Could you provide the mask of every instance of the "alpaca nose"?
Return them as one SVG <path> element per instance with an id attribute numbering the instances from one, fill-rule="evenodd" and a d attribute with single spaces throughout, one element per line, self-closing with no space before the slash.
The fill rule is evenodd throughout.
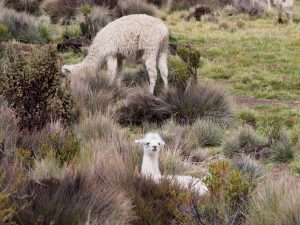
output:
<path id="1" fill-rule="evenodd" d="M 157 146 L 153 146 L 153 151 L 156 151 L 157 150 Z"/>

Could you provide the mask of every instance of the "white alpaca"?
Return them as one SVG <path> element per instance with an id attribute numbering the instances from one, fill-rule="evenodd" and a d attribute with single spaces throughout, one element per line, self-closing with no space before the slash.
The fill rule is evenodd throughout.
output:
<path id="1" fill-rule="evenodd" d="M 85 59 L 80 63 L 73 65 L 65 65 L 61 68 L 64 75 L 85 73 L 86 69 L 91 69 L 95 71 L 105 62 L 107 63 L 108 74 L 112 81 L 116 78 L 122 68 L 122 61 L 124 58 L 129 59 L 135 62 L 143 62 L 148 70 L 150 85 L 149 90 L 152 94 L 154 91 L 155 84 L 157 77 L 157 64 L 159 69 L 166 89 L 168 86 L 168 69 L 167 64 L 168 46 L 169 32 L 167 27 L 160 19 L 146 15 L 140 14 L 122 17 L 110 23 L 101 30 L 96 36 Z"/>
<path id="2" fill-rule="evenodd" d="M 182 186 L 182 187 L 187 189 L 190 188 L 195 190 L 201 195 L 206 194 L 208 190 L 206 185 L 198 179 L 191 176 L 182 176 L 176 175 L 174 176 L 162 175 L 159 168 L 159 153 L 161 149 L 165 144 L 165 143 L 162 139 L 159 134 L 155 133 L 147 133 L 143 139 L 137 140 L 136 139 L 135 143 L 142 145 L 144 153 L 143 158 L 141 173 L 142 176 L 147 177 L 153 179 L 157 184 L 161 178 L 166 178 L 175 182 Z"/>
<path id="3" fill-rule="evenodd" d="M 286 13 L 288 19 L 288 23 L 291 24 L 293 23 L 293 10 L 294 0 L 275 0 L 274 3 L 276 5 L 278 14 L 278 21 L 279 23 L 283 23 L 283 13 Z"/>

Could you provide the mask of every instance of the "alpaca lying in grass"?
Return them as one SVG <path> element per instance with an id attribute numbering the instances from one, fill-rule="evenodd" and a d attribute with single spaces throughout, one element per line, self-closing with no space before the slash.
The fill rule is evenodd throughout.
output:
<path id="1" fill-rule="evenodd" d="M 105 62 L 107 63 L 108 74 L 112 82 L 120 73 L 122 66 L 122 60 L 125 58 L 129 59 L 135 62 L 143 62 L 148 70 L 150 84 L 149 91 L 153 94 L 157 76 L 157 64 L 159 69 L 166 89 L 168 86 L 168 71 L 167 62 L 168 46 L 169 32 L 167 27 L 160 19 L 145 15 L 140 14 L 138 15 L 131 15 L 122 17 L 110 23 L 97 34 L 93 42 L 85 59 L 80 63 L 73 65 L 65 65 L 61 68 L 64 75 L 85 73 L 86 69 L 91 69 L 95 71 Z"/>
<path id="2" fill-rule="evenodd" d="M 182 176 L 178 175 L 172 176 L 166 175 L 162 175 L 159 168 L 159 153 L 161 149 L 165 143 L 162 139 L 159 134 L 155 133 L 147 133 L 143 139 L 137 140 L 136 139 L 135 143 L 142 145 L 144 153 L 143 158 L 141 173 L 142 176 L 152 178 L 157 184 L 163 177 L 177 183 L 184 188 L 190 188 L 195 190 L 201 195 L 206 194 L 208 190 L 205 184 L 200 181 L 200 179 L 189 176 Z"/>
<path id="3" fill-rule="evenodd" d="M 288 19 L 288 23 L 291 24 L 293 23 L 293 10 L 294 0 L 275 0 L 276 8 L 277 6 L 278 18 L 278 23 L 283 23 L 283 13 L 286 13 Z"/>

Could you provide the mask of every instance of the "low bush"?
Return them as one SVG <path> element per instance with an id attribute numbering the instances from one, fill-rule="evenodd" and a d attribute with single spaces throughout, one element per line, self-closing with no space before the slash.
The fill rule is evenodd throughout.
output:
<path id="1" fill-rule="evenodd" d="M 160 99 L 154 96 L 147 92 L 142 88 L 137 88 L 132 90 L 125 101 L 117 108 L 116 113 L 118 122 L 123 125 L 141 125 L 145 122 L 154 123 L 163 123 L 166 119 L 170 118 L 170 114 L 168 110 L 164 108 L 164 102 Z"/>
<path id="2" fill-rule="evenodd" d="M 245 225 L 250 225 L 255 224 L 258 225 L 275 225 L 279 224 L 292 225 L 296 225 L 300 223 L 299 213 L 300 207 L 300 184 L 299 179 L 293 177 L 289 175 L 283 174 L 278 177 L 270 177 L 264 181 L 261 188 L 259 188 L 251 199 L 247 212 Z"/>
<path id="3" fill-rule="evenodd" d="M 122 1 L 118 1 L 117 8 L 118 13 L 120 17 L 132 14 L 145 14 L 153 16 L 158 16 L 159 12 L 159 11 L 154 5 L 150 4 L 143 0 L 120 0 Z"/>
<path id="4" fill-rule="evenodd" d="M 190 217 L 190 222 L 186 224 L 193 224 L 197 225 L 204 224 L 218 224 L 222 225 L 235 224 L 243 224 L 247 205 L 250 197 L 251 192 L 254 187 L 253 184 L 244 179 L 240 172 L 236 169 L 231 170 L 229 162 L 225 161 L 221 161 L 210 165 L 210 174 L 206 182 L 209 189 L 209 194 L 199 199 L 192 198 L 190 201 L 193 203 L 189 206 L 179 207 L 179 211 L 183 212 L 185 216 Z"/>
<path id="5" fill-rule="evenodd" d="M 193 136 L 194 137 L 196 142 L 196 146 L 202 147 L 213 146 L 218 146 L 222 143 L 223 133 L 222 129 L 216 124 L 208 120 L 201 120 L 201 119 L 196 121 L 193 125 L 191 129 L 191 136 Z"/>
<path id="6" fill-rule="evenodd" d="M 141 89 L 136 89 L 130 92 L 127 100 L 117 108 L 116 112 L 118 116 L 118 121 L 124 125 L 133 124 L 140 125 L 144 122 L 155 123 L 159 124 L 172 117 L 178 122 L 185 125 L 187 123 L 192 124 L 198 119 L 208 119 L 220 125 L 225 126 L 230 124 L 232 120 L 232 114 L 230 105 L 226 95 L 216 89 L 209 86 L 191 85 L 184 90 L 181 88 L 172 88 L 156 97 Z"/>
<path id="7" fill-rule="evenodd" d="M 265 170 L 261 164 L 260 163 L 260 162 L 249 156 L 245 155 L 240 155 L 242 156 L 235 157 L 232 161 L 231 167 L 233 168 L 237 168 L 242 174 L 246 179 L 252 182 L 257 182 L 257 180 L 263 176 L 265 172 Z"/>
<path id="8" fill-rule="evenodd" d="M 256 158 L 259 159 L 263 159 L 269 157 L 270 153 L 270 151 L 267 144 L 267 140 L 266 140 L 257 134 L 251 127 L 246 126 L 241 128 L 224 142 L 223 147 L 224 154 L 229 157 L 233 157 L 237 154 L 241 154 L 242 153 L 251 155 Z"/>
<path id="9" fill-rule="evenodd" d="M 26 58 L 20 53 L 15 53 L 3 62 L 2 73 L 1 73 L 4 78 L 4 89 L 1 94 L 4 96 L 8 103 L 13 109 L 18 119 L 20 129 L 32 131 L 36 129 L 38 130 L 44 127 L 49 122 L 53 120 L 61 120 L 65 125 L 70 124 L 75 121 L 75 116 L 73 106 L 73 100 L 70 93 L 69 83 L 64 77 L 65 81 L 62 85 L 63 78 L 60 71 L 61 65 L 58 54 L 53 46 L 45 46 L 35 51 L 32 56 Z"/>
<path id="10" fill-rule="evenodd" d="M 9 39 L 10 35 L 10 34 L 9 30 L 7 26 L 1 23 L 0 24 L 0 41 L 5 41 Z"/>
<path id="11" fill-rule="evenodd" d="M 70 19 L 75 17 L 76 12 L 79 6 L 80 6 L 80 2 L 76 0 L 46 0 L 42 2 L 41 9 L 49 15 L 53 23 L 57 23 L 59 20 L 63 18 L 65 23 L 69 23 Z"/>
<path id="12" fill-rule="evenodd" d="M 258 122 L 258 115 L 256 111 L 252 109 L 244 108 L 242 108 L 238 110 L 236 114 L 237 119 L 241 121 L 241 122 L 252 126 L 256 126 Z"/>
<path id="13" fill-rule="evenodd" d="M 9 9 L 3 8 L 0 13 L 0 23 L 2 27 L 1 35 L 5 35 L 6 38 L 13 38 L 16 40 L 27 43 L 39 43 L 48 42 L 39 31 L 38 25 L 36 22 L 36 18 L 24 12 L 18 12 Z"/>
<path id="14" fill-rule="evenodd" d="M 67 225 L 82 224 L 114 224 L 127 225 L 132 219 L 132 206 L 129 200 L 124 193 L 112 187 L 106 185 L 98 179 L 93 171 L 69 172 L 61 179 L 49 178 L 37 181 L 31 180 L 26 184 L 27 193 L 28 197 L 18 203 L 22 206 L 17 212 L 14 217 L 16 222 L 21 225 L 35 225 L 40 223 L 45 224 L 63 224 Z"/>
<path id="15" fill-rule="evenodd" d="M 80 25 L 82 34 L 84 34 L 87 38 L 91 39 L 96 36 L 97 33 L 105 26 L 110 22 L 112 21 L 112 18 L 108 9 L 100 6 L 96 6 L 92 7 L 89 5 L 85 5 L 80 6 L 80 10 L 82 14 L 83 14 L 85 18 L 85 22 L 81 23 Z"/>
<path id="16" fill-rule="evenodd" d="M 175 88 L 168 91 L 162 94 L 161 97 L 162 101 L 165 103 L 165 107 L 166 111 L 170 114 L 180 123 L 191 123 L 195 122 L 198 118 L 204 119 L 208 119 L 220 125 L 224 125 L 225 126 L 230 124 L 232 120 L 232 113 L 229 101 L 224 93 L 217 89 L 210 86 L 196 85 L 192 84 L 184 90 Z"/>
<path id="17" fill-rule="evenodd" d="M 6 7 L 16 9 L 14 10 L 21 11 L 25 11 L 25 12 L 33 14 L 33 13 L 38 14 L 39 10 L 39 7 L 42 1 L 43 0 L 6 0 L 5 5 Z"/>
<path id="18" fill-rule="evenodd" d="M 267 10 L 267 5 L 266 3 L 262 1 L 252 0 L 235 0 L 233 4 L 238 13 L 245 13 L 251 16 L 261 16 L 265 14 Z"/>
<path id="19" fill-rule="evenodd" d="M 85 112 L 93 114 L 99 112 L 99 111 L 104 113 L 111 109 L 111 108 L 118 100 L 123 99 L 126 93 L 126 89 L 123 87 L 118 85 L 117 82 L 111 83 L 108 77 L 101 73 L 100 75 L 93 72 L 87 71 L 85 77 L 80 74 L 71 78 L 71 84 L 73 92 L 73 95 L 75 99 L 76 109 L 77 113 L 81 114 Z"/>

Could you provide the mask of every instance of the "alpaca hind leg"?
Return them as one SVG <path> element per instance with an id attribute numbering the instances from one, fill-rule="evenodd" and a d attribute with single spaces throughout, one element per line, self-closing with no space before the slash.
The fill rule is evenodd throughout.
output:
<path id="1" fill-rule="evenodd" d="M 288 20 L 288 23 L 291 24 L 293 23 L 293 11 L 292 7 L 288 7 L 285 9 Z"/>
<path id="2" fill-rule="evenodd" d="M 152 57 L 148 57 L 145 61 L 145 64 L 148 72 L 149 78 L 150 83 L 149 88 L 150 93 L 153 94 L 157 78 L 157 74 L 156 61 L 156 57 L 154 56 L 150 56 Z"/>
<path id="3" fill-rule="evenodd" d="M 283 3 L 278 3 L 277 6 L 278 19 L 278 23 L 283 23 L 282 14 L 283 9 L 282 4 Z"/>
<path id="4" fill-rule="evenodd" d="M 167 52 L 161 52 L 159 56 L 158 65 L 162 79 L 163 79 L 165 89 L 168 89 L 168 73 L 167 56 Z"/>
<path id="5" fill-rule="evenodd" d="M 118 62 L 117 57 L 113 56 L 109 56 L 108 58 L 107 56 L 107 64 L 108 76 L 110 80 L 111 83 L 113 83 L 118 73 Z"/>

